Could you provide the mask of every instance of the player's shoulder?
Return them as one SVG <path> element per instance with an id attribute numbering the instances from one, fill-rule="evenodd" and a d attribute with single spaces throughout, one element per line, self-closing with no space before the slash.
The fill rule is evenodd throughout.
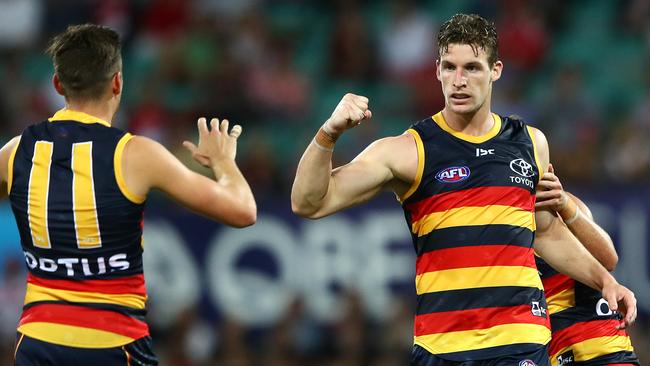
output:
<path id="1" fill-rule="evenodd" d="M 419 132 L 424 132 L 431 129 L 435 124 L 433 117 L 429 116 L 429 117 L 419 120 L 411 124 L 411 125 L 408 130 L 415 130 Z"/>
<path id="2" fill-rule="evenodd" d="M 19 143 L 21 139 L 21 135 L 17 135 L 10 139 L 7 143 L 2 146 L 2 150 L 11 150 L 16 147 Z"/>
<path id="3" fill-rule="evenodd" d="M 10 156 L 16 149 L 19 144 L 21 139 L 21 135 L 18 135 L 9 140 L 6 144 L 0 148 L 0 169 L 6 169 L 8 160 Z"/>
<path id="4" fill-rule="evenodd" d="M 438 126 L 432 115 L 416 122 L 411 125 L 407 131 L 413 133 L 422 140 L 428 140 L 437 135 L 443 135 L 444 131 Z"/>
<path id="5" fill-rule="evenodd" d="M 532 127 L 529 122 L 525 120 L 522 116 L 515 114 L 509 114 L 511 115 L 503 116 L 499 115 L 502 121 L 503 128 L 507 129 L 511 129 L 517 131 L 523 131 L 527 129 L 530 131 Z"/>
<path id="6" fill-rule="evenodd" d="M 371 143 L 368 147 L 369 150 L 373 150 L 386 152 L 388 154 L 395 154 L 402 150 L 401 149 L 410 145 L 415 145 L 413 133 L 410 129 L 399 135 L 383 137 L 376 140 Z"/>
<path id="7" fill-rule="evenodd" d="M 151 138 L 145 136 L 137 135 L 133 135 L 129 133 L 125 133 L 123 137 L 125 145 L 125 155 L 132 155 L 133 157 L 146 158 L 146 157 L 153 158 L 162 150 L 165 150 L 165 148 L 162 144 Z"/>
<path id="8" fill-rule="evenodd" d="M 521 116 L 516 114 L 511 114 L 506 116 L 499 116 L 501 119 L 505 129 L 511 129 L 517 131 L 519 130 L 527 132 L 531 137 L 537 141 L 541 140 L 546 141 L 546 137 L 540 129 L 531 125 L 530 121 L 528 121 Z"/>

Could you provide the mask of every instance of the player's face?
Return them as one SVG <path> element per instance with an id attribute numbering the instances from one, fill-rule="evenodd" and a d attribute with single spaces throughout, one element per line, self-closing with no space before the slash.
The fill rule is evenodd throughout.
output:
<path id="1" fill-rule="evenodd" d="M 447 53 L 443 54 L 436 63 L 437 69 L 436 73 L 438 79 L 441 83 L 447 109 L 457 114 L 474 114 L 484 106 L 489 107 L 492 83 L 500 77 L 503 64 L 498 60 L 490 69 L 487 53 L 479 47 L 477 56 L 470 45 L 462 44 L 450 44 Z"/>

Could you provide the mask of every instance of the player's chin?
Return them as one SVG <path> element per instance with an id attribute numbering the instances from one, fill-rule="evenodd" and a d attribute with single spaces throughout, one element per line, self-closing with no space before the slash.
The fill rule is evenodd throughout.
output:
<path id="1" fill-rule="evenodd" d="M 451 102 L 448 104 L 452 112 L 457 114 L 464 115 L 470 115 L 475 113 L 478 109 L 474 104 L 458 104 Z"/>

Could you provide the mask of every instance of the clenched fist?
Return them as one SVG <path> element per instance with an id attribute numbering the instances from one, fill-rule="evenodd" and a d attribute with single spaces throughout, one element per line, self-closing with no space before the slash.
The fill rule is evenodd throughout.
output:
<path id="1" fill-rule="evenodd" d="M 323 126 L 323 129 L 330 135 L 335 138 L 339 136 L 347 129 L 353 128 L 361 123 L 365 119 L 369 119 L 372 117 L 372 113 L 368 108 L 369 99 L 363 96 L 347 93 L 338 104 L 330 117 Z"/>

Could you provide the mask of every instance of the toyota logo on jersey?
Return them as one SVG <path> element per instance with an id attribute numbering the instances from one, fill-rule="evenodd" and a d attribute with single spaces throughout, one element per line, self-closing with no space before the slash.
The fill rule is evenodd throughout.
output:
<path id="1" fill-rule="evenodd" d="M 519 158 L 519 159 L 512 160 L 510 163 L 510 169 L 519 175 L 528 178 L 528 177 L 532 177 L 534 175 L 534 171 L 532 165 L 527 162 L 523 159 Z"/>
<path id="2" fill-rule="evenodd" d="M 470 170 L 467 166 L 463 166 L 459 167 L 455 166 L 453 167 L 449 167 L 438 172 L 434 177 L 439 181 L 445 183 L 456 183 L 462 181 L 466 179 L 470 176 Z"/>

